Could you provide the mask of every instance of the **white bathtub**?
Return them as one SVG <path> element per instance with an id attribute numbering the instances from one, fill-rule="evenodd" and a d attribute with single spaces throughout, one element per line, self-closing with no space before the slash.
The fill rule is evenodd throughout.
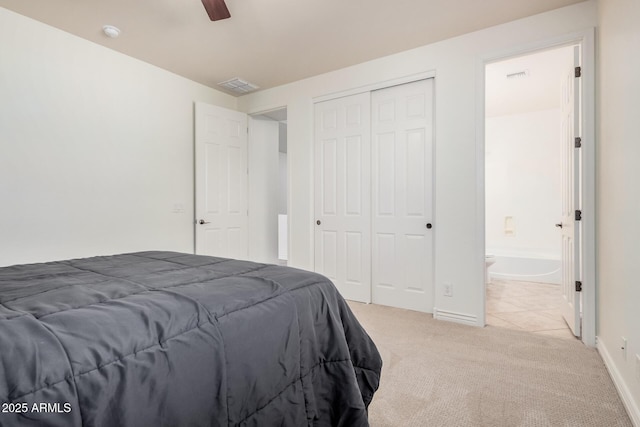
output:
<path id="1" fill-rule="evenodd" d="M 495 255 L 496 262 L 489 269 L 489 279 L 514 280 L 557 284 L 561 284 L 561 260 L 557 259 L 534 258 L 530 257 L 514 256 L 507 256 Z"/>

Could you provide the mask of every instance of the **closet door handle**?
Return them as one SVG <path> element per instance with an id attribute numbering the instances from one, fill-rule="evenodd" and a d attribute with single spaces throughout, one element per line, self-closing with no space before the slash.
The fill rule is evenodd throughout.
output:
<path id="1" fill-rule="evenodd" d="M 430 229 L 434 226 L 430 223 L 427 223 L 426 226 L 427 229 Z"/>
<path id="2" fill-rule="evenodd" d="M 202 219 L 201 218 L 198 222 L 200 225 L 209 224 L 210 222 L 205 221 Z"/>
<path id="3" fill-rule="evenodd" d="M 562 223 L 558 223 L 554 225 L 556 226 L 555 227 L 559 228 L 563 228 L 563 224 Z"/>
<path id="4" fill-rule="evenodd" d="M 321 225 L 321 221 L 319 220 L 317 220 L 316 223 L 317 225 Z"/>

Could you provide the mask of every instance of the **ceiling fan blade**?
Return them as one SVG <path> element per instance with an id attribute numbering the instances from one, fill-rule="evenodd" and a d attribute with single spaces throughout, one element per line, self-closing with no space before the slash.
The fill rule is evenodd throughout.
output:
<path id="1" fill-rule="evenodd" d="M 230 18 L 230 14 L 228 10 L 224 0 L 201 0 L 204 6 L 211 21 L 215 21 Z"/>

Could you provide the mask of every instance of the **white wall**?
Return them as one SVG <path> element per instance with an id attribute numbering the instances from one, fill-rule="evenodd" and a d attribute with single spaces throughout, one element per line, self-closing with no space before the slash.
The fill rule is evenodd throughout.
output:
<path id="1" fill-rule="evenodd" d="M 598 84 L 599 90 L 597 168 L 597 220 L 598 338 L 598 347 L 621 391 L 636 425 L 640 427 L 640 362 L 635 359 L 640 353 L 640 221 L 640 192 L 637 187 L 640 180 L 640 145 L 638 141 L 638 118 L 640 114 L 640 58 L 637 53 L 640 42 L 640 3 L 636 0 L 600 0 L 598 4 L 599 12 L 599 61 Z M 626 360 L 620 346 L 623 335 L 628 341 Z"/>
<path id="2" fill-rule="evenodd" d="M 561 260 L 561 234 L 554 224 L 561 221 L 560 124 L 560 109 L 524 113 L 486 118 L 485 137 L 486 245 L 487 253 L 498 255 Z M 513 219 L 513 235 L 504 229 L 507 215 Z"/>
<path id="3" fill-rule="evenodd" d="M 249 117 L 249 124 L 250 131 L 248 152 L 249 182 L 249 259 L 260 262 L 271 263 L 277 263 L 278 257 L 278 236 L 279 172 L 279 123 L 270 119 Z"/>
<path id="4" fill-rule="evenodd" d="M 287 188 L 288 182 L 288 172 L 287 157 L 287 153 L 279 152 L 279 171 L 278 192 L 279 190 L 278 199 L 278 214 L 287 214 L 287 196 L 288 192 Z M 282 127 L 280 127 L 280 132 L 282 132 Z"/>
<path id="5" fill-rule="evenodd" d="M 0 8 L 0 220 L 0 265 L 4 265 L 141 250 L 162 249 L 193 252 L 193 101 L 202 101 L 230 108 L 236 108 L 236 99 L 158 68 L 6 10 Z M 182 212 L 173 213 L 176 203 Z"/>
<path id="6" fill-rule="evenodd" d="M 481 57 L 596 26 L 596 3 L 592 0 L 571 6 L 386 57 L 286 85 L 241 97 L 238 106 L 242 111 L 255 112 L 286 105 L 288 113 L 290 208 L 290 251 L 289 264 L 296 267 L 313 269 L 313 109 L 313 98 L 427 71 L 435 70 L 436 117 L 435 158 L 435 306 L 439 309 L 460 313 L 472 319 L 482 319 L 484 258 L 477 251 L 479 237 L 477 188 L 476 109 L 478 102 L 478 68 Z M 443 282 L 451 282 L 454 286 L 454 297 L 442 297 Z"/>

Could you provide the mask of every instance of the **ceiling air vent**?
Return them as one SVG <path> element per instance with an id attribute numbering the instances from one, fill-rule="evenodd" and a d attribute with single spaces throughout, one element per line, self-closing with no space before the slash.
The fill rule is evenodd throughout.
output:
<path id="1" fill-rule="evenodd" d="M 523 70 L 510 73 L 506 74 L 506 78 L 509 79 L 519 79 L 528 77 L 530 73 L 528 69 L 524 70 Z"/>
<path id="2" fill-rule="evenodd" d="M 245 94 L 256 90 L 260 87 L 237 77 L 217 84 L 229 91 L 239 94 Z"/>

